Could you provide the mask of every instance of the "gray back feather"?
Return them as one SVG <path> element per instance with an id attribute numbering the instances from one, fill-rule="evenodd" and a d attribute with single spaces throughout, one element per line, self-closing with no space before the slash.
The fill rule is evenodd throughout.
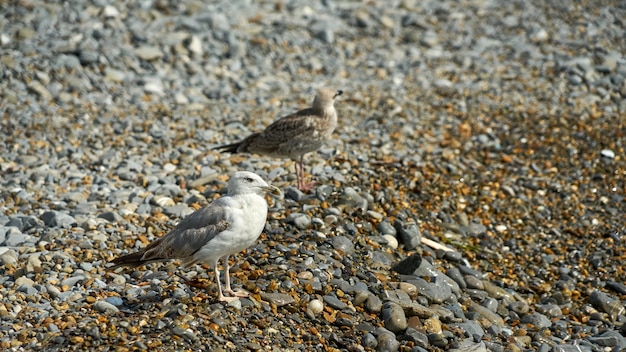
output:
<path id="1" fill-rule="evenodd" d="M 182 259 L 190 257 L 218 234 L 228 228 L 230 224 L 226 219 L 226 214 L 223 207 L 216 206 L 217 201 L 208 206 L 198 210 L 185 218 L 173 229 L 169 233 L 150 244 L 146 249 L 142 259 L 146 261 L 171 259 L 180 258 Z"/>

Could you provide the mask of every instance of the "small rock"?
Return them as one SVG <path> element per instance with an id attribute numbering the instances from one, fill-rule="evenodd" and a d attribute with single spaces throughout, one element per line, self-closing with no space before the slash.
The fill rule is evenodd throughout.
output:
<path id="1" fill-rule="evenodd" d="M 110 297 L 107 297 L 105 301 L 111 304 L 116 307 L 122 306 L 123 305 L 123 301 L 120 297 L 114 296 Z"/>
<path id="2" fill-rule="evenodd" d="M 331 307 L 335 309 L 341 310 L 346 308 L 347 304 L 343 302 L 336 297 L 331 295 L 324 295 L 323 298 L 324 302 L 330 306 Z"/>
<path id="3" fill-rule="evenodd" d="M 390 235 L 395 237 L 397 232 L 395 228 L 387 221 L 382 221 L 378 224 L 377 229 L 381 235 Z"/>
<path id="4" fill-rule="evenodd" d="M 23 234 L 16 229 L 18 228 L 13 227 L 9 227 L 9 230 L 6 235 L 6 239 L 3 244 L 9 247 L 16 247 L 20 246 L 29 241 L 32 237 L 32 236 L 24 234 Z"/>
<path id="5" fill-rule="evenodd" d="M 410 275 L 414 273 L 416 269 L 421 265 L 422 259 L 421 254 L 415 253 L 399 262 L 395 264 L 391 268 L 391 270 L 397 273 L 405 275 Z"/>
<path id="6" fill-rule="evenodd" d="M 527 314 L 530 310 L 530 308 L 528 304 L 524 302 L 520 301 L 510 303 L 508 308 L 518 314 L 521 315 Z"/>
<path id="7" fill-rule="evenodd" d="M 284 220 L 288 223 L 291 223 L 295 225 L 295 227 L 301 230 L 304 230 L 308 228 L 311 224 L 311 218 L 309 215 L 301 213 L 292 213 Z"/>
<path id="8" fill-rule="evenodd" d="M 322 301 L 317 299 L 315 299 L 310 301 L 307 305 L 307 312 L 311 312 L 311 314 L 315 315 L 320 313 L 323 311 L 324 305 Z"/>
<path id="9" fill-rule="evenodd" d="M 390 331 L 384 328 L 379 328 L 375 330 L 378 335 L 377 340 L 377 347 L 376 351 L 381 352 L 395 352 L 399 350 L 401 344 L 397 340 L 395 335 Z"/>
<path id="10" fill-rule="evenodd" d="M 77 276 L 71 277 L 64 279 L 61 281 L 61 285 L 64 286 L 72 287 L 74 286 L 85 279 L 85 276 L 81 275 L 79 275 Z"/>
<path id="11" fill-rule="evenodd" d="M 398 247 L 398 242 L 395 236 L 389 235 L 383 235 L 382 237 L 386 240 L 387 244 L 387 246 L 393 250 L 397 249 Z"/>
<path id="12" fill-rule="evenodd" d="M 403 332 L 408 326 L 406 317 L 404 311 L 400 305 L 396 303 L 392 302 L 387 302 L 383 304 L 381 312 L 381 317 L 384 323 L 385 328 L 395 333 Z"/>
<path id="13" fill-rule="evenodd" d="M 8 247 L 0 247 L 0 261 L 5 265 L 14 265 L 17 263 L 18 255 L 14 250 Z"/>
<path id="14" fill-rule="evenodd" d="M 495 313 L 492 312 L 486 308 L 479 305 L 475 303 L 472 303 L 471 307 L 470 305 L 470 310 L 474 311 L 493 324 L 499 327 L 504 327 L 505 325 L 504 321 L 500 316 Z"/>
<path id="15" fill-rule="evenodd" d="M 109 314 L 115 314 L 119 312 L 119 309 L 114 305 L 104 300 L 100 300 L 93 304 L 93 308 L 102 313 Z"/>
<path id="16" fill-rule="evenodd" d="M 351 239 L 345 236 L 337 236 L 332 238 L 332 246 L 337 250 L 346 254 L 347 255 L 353 255 L 355 252 L 354 244 Z"/>
<path id="17" fill-rule="evenodd" d="M 589 298 L 589 303 L 594 307 L 600 311 L 606 313 L 610 315 L 611 319 L 615 321 L 619 315 L 623 315 L 626 309 L 621 303 L 620 301 L 615 299 L 607 294 L 603 292 L 597 290 L 592 292 Z"/>
<path id="18" fill-rule="evenodd" d="M 369 333 L 368 333 L 363 336 L 363 337 L 361 341 L 361 344 L 363 347 L 373 349 L 377 347 L 378 343 L 377 339 L 376 338 L 373 334 Z"/>
<path id="19" fill-rule="evenodd" d="M 602 150 L 601 151 L 601 156 L 606 158 L 613 159 L 615 158 L 615 154 L 612 150 L 608 149 L 604 149 Z"/>
<path id="20" fill-rule="evenodd" d="M 424 320 L 423 325 L 427 333 L 434 334 L 440 334 L 443 332 L 442 327 L 442 325 L 439 319 L 435 316 L 434 316 Z"/>
<path id="21" fill-rule="evenodd" d="M 15 280 L 15 287 L 19 287 L 23 285 L 30 287 L 31 287 L 34 285 L 34 281 L 24 276 L 21 276 Z"/>
<path id="22" fill-rule="evenodd" d="M 42 263 L 40 259 L 39 258 L 39 254 L 32 254 L 34 255 L 30 255 L 26 266 L 26 272 L 31 273 L 40 273 L 43 271 L 42 267 Z"/>
<path id="23" fill-rule="evenodd" d="M 162 57 L 163 53 L 160 48 L 153 46 L 142 46 L 140 47 L 135 49 L 135 53 L 139 58 L 143 60 L 150 61 L 158 59 Z"/>
<path id="24" fill-rule="evenodd" d="M 421 244 L 421 234 L 419 228 L 416 223 L 412 222 L 403 223 L 403 222 L 397 219 L 394 223 L 394 226 L 397 232 L 397 236 L 402 244 L 403 244 L 405 249 L 411 250 L 417 247 Z"/>
<path id="25" fill-rule="evenodd" d="M 360 306 L 364 303 L 365 303 L 368 298 L 370 295 L 371 294 L 367 291 L 360 290 L 356 292 L 356 293 L 352 303 L 356 306 Z"/>
<path id="26" fill-rule="evenodd" d="M 120 14 L 116 7 L 110 5 L 106 5 L 103 10 L 102 13 L 102 15 L 106 18 L 115 18 L 119 17 Z"/>
<path id="27" fill-rule="evenodd" d="M 275 306 L 279 307 L 294 303 L 295 301 L 293 297 L 288 294 L 280 293 L 270 293 L 262 292 L 261 295 L 261 299 L 275 305 Z"/>
<path id="28" fill-rule="evenodd" d="M 366 302 L 366 306 L 365 304 L 367 310 L 372 313 L 377 313 L 381 311 L 383 305 L 381 300 L 378 296 L 371 294 L 367 298 Z"/>

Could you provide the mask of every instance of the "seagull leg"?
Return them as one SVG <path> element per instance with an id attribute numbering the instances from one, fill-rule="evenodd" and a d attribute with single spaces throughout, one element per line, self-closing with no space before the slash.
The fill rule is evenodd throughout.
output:
<path id="1" fill-rule="evenodd" d="M 296 161 L 296 174 L 298 181 L 298 189 L 305 192 L 311 191 L 314 187 L 316 183 L 315 181 L 314 181 L 307 183 L 304 182 L 304 173 L 303 156 L 305 155 L 301 155 L 298 161 Z"/>
<path id="2" fill-rule="evenodd" d="M 294 159 L 294 165 L 297 181 L 297 185 L 298 189 L 302 190 L 303 186 L 302 178 L 301 173 L 301 168 L 302 164 L 300 163 L 301 159 L 299 160 Z"/>
<path id="3" fill-rule="evenodd" d="M 217 262 L 216 261 L 214 268 L 215 275 L 218 288 L 218 299 L 219 301 L 228 302 L 234 301 L 238 299 L 238 297 L 227 297 L 223 295 L 222 286 L 221 288 L 220 272 L 218 268 Z M 226 275 L 227 279 L 228 281 L 228 275 Z M 226 272 L 228 273 L 228 268 Z"/>
<path id="4" fill-rule="evenodd" d="M 234 297 L 230 297 L 228 298 L 248 297 L 250 293 L 240 290 L 232 290 L 230 284 L 230 277 L 229 272 L 230 268 L 229 261 L 229 256 L 225 256 L 227 257 L 224 257 L 225 267 L 225 292 L 226 292 L 232 295 Z"/>

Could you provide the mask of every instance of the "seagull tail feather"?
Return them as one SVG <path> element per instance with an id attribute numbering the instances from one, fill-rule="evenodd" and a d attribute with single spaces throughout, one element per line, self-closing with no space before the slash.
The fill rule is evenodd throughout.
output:
<path id="1" fill-rule="evenodd" d="M 242 142 L 237 142 L 231 144 L 223 145 L 212 148 L 212 150 L 218 150 L 221 152 L 226 152 L 233 153 L 233 154 L 238 152 L 238 148 L 241 146 Z"/>
<path id="2" fill-rule="evenodd" d="M 137 267 L 151 262 L 143 259 L 144 252 L 140 250 L 139 252 L 133 253 L 123 256 L 116 258 L 109 262 L 113 264 L 115 265 L 107 269 L 114 269 L 123 266 Z"/>

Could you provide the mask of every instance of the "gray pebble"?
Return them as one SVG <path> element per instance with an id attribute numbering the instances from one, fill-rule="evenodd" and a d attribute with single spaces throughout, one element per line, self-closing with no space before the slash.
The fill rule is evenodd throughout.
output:
<path id="1" fill-rule="evenodd" d="M 521 322 L 525 324 L 529 324 L 533 326 L 534 329 L 540 329 L 549 328 L 552 324 L 549 318 L 542 314 L 538 313 L 532 313 L 526 315 L 522 317 Z"/>
<path id="2" fill-rule="evenodd" d="M 110 303 L 111 304 L 116 307 L 119 307 L 123 305 L 123 301 L 120 297 L 114 296 L 106 298 L 106 302 Z"/>
<path id="3" fill-rule="evenodd" d="M 464 281 L 466 284 L 468 288 L 472 289 L 483 290 L 484 288 L 483 280 L 471 275 L 465 275 L 464 277 Z"/>
<path id="4" fill-rule="evenodd" d="M 410 275 L 414 273 L 421 265 L 422 259 L 421 254 L 415 253 L 399 262 L 395 264 L 391 268 L 391 270 L 400 274 L 406 275 Z"/>
<path id="5" fill-rule="evenodd" d="M 421 244 L 421 234 L 419 228 L 416 223 L 412 222 L 408 222 L 404 223 L 397 219 L 394 223 L 394 227 L 397 232 L 397 236 L 399 240 L 404 246 L 405 249 L 409 250 L 413 249 L 417 247 Z"/>
<path id="6" fill-rule="evenodd" d="M 72 287 L 81 282 L 87 278 L 83 275 L 79 275 L 71 277 L 62 280 L 61 283 L 62 286 L 65 286 Z"/>
<path id="7" fill-rule="evenodd" d="M 385 328 L 393 332 L 398 333 L 404 331 L 408 325 L 406 317 L 403 308 L 399 304 L 392 302 L 387 302 L 383 304 L 381 312 L 381 317 L 385 325 Z"/>
<path id="8" fill-rule="evenodd" d="M 6 234 L 6 238 L 3 244 L 6 246 L 11 247 L 17 247 L 29 241 L 32 237 L 32 236 L 24 234 L 23 234 L 16 229 L 18 228 L 12 227 L 7 228 L 9 229 Z"/>
<path id="9" fill-rule="evenodd" d="M 110 315 L 115 314 L 119 312 L 119 309 L 114 305 L 104 300 L 101 300 L 94 303 L 93 306 L 94 309 L 102 313 L 108 314 Z"/>
<path id="10" fill-rule="evenodd" d="M 352 240 L 345 236 L 336 236 L 332 238 L 332 244 L 335 249 L 346 254 L 347 255 L 353 255 L 355 251 L 354 244 Z"/>
<path id="11" fill-rule="evenodd" d="M 510 303 L 509 308 L 511 310 L 515 312 L 520 315 L 522 315 L 527 314 L 530 310 L 529 305 L 525 302 L 521 301 L 518 301 Z"/>
<path id="12" fill-rule="evenodd" d="M 397 340 L 395 335 L 390 331 L 386 329 L 382 328 L 376 329 L 377 339 L 377 346 L 376 351 L 381 352 L 394 352 L 399 350 L 401 344 Z"/>
<path id="13" fill-rule="evenodd" d="M 480 324 L 475 321 L 470 321 L 454 324 L 456 326 L 460 328 L 465 332 L 465 336 L 471 338 L 475 341 L 480 341 L 485 333 L 483 329 Z"/>
<path id="14" fill-rule="evenodd" d="M 609 295 L 601 291 L 596 290 L 591 293 L 589 299 L 589 303 L 594 307 L 602 312 L 608 313 L 613 320 L 617 319 L 617 316 L 624 314 L 626 308 L 620 302 Z"/>
<path id="15" fill-rule="evenodd" d="M 295 227 L 301 230 L 304 230 L 310 227 L 311 223 L 311 217 L 308 215 L 301 213 L 293 213 L 289 215 L 285 221 L 288 223 L 291 223 L 295 225 Z"/>
<path id="16" fill-rule="evenodd" d="M 324 295 L 323 298 L 324 302 L 329 306 L 335 309 L 341 310 L 346 308 L 347 304 L 341 301 L 341 300 L 334 296 L 330 295 Z"/>
<path id="17" fill-rule="evenodd" d="M 279 307 L 291 304 L 295 302 L 294 298 L 291 295 L 283 293 L 270 293 L 262 292 L 261 294 L 261 298 L 265 301 L 266 301 Z"/>
<path id="18" fill-rule="evenodd" d="M 366 304 L 366 308 L 369 312 L 373 313 L 377 313 L 381 311 L 383 304 L 380 298 L 376 295 L 371 294 L 367 297 Z"/>
<path id="19" fill-rule="evenodd" d="M 373 349 L 377 347 L 378 343 L 378 342 L 376 338 L 373 334 L 369 333 L 367 333 L 362 337 L 361 341 L 361 345 L 366 348 L 370 348 Z"/>
<path id="20" fill-rule="evenodd" d="M 377 228 L 378 232 L 382 235 L 389 235 L 396 236 L 396 229 L 387 221 L 385 220 L 380 222 L 377 226 Z"/>

